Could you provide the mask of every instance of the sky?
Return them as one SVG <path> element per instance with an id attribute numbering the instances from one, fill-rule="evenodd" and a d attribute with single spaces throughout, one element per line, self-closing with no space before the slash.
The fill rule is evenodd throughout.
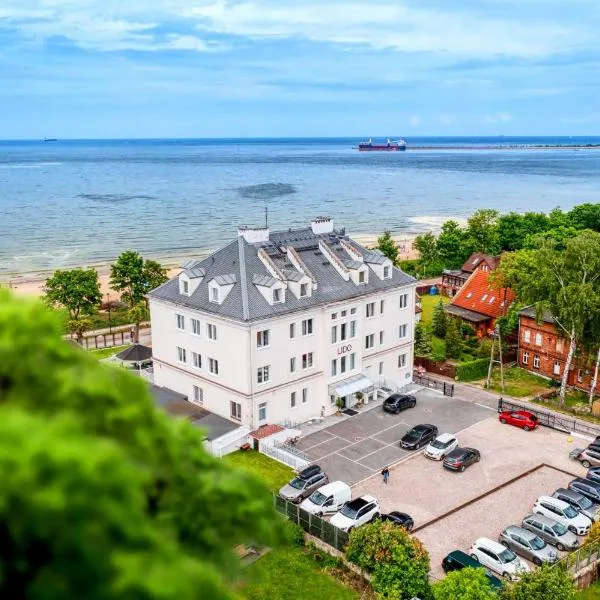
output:
<path id="1" fill-rule="evenodd" d="M 7 0 L 0 0 L 0 139 L 79 138 L 231 137 L 491 135 L 600 135 L 600 0 Z"/>

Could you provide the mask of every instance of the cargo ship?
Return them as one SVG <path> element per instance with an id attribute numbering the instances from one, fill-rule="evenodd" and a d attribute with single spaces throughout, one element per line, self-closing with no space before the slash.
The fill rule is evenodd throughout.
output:
<path id="1" fill-rule="evenodd" d="M 365 142 L 360 142 L 357 148 L 360 151 L 405 151 L 407 147 L 407 143 L 403 140 L 399 140 L 393 141 L 388 138 L 386 144 L 381 144 L 373 143 L 371 139 Z"/>

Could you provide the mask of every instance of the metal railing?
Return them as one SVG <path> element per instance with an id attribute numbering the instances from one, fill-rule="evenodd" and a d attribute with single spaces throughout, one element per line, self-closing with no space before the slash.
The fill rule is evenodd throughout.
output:
<path id="1" fill-rule="evenodd" d="M 581 546 L 556 563 L 556 564 L 566 569 L 570 574 L 575 575 L 585 568 L 593 564 L 600 562 L 600 541 L 592 541 Z"/>
<path id="2" fill-rule="evenodd" d="M 311 461 L 303 452 L 292 446 L 279 443 L 272 444 L 260 444 L 260 452 L 294 469 L 299 470 L 309 465 Z"/>
<path id="3" fill-rule="evenodd" d="M 413 374 L 413 379 L 415 383 L 421 385 L 426 388 L 430 389 L 434 389 L 442 392 L 446 396 L 453 397 L 454 393 L 454 384 L 442 380 L 438 380 L 424 375 L 419 375 L 417 372 Z"/>

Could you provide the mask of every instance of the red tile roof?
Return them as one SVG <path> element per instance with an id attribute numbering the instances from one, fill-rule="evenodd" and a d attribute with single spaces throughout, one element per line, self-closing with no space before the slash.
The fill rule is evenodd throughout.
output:
<path id="1" fill-rule="evenodd" d="M 256 430 L 248 434 L 255 439 L 262 439 L 283 431 L 286 429 L 282 426 L 276 425 L 263 425 Z"/>
<path id="2" fill-rule="evenodd" d="M 489 282 L 489 277 L 490 273 L 476 270 L 469 278 L 456 294 L 451 303 L 453 305 L 485 315 L 491 318 L 495 318 L 504 315 L 510 305 L 515 299 L 515 293 L 509 288 L 493 288 Z"/>
<path id="3" fill-rule="evenodd" d="M 473 253 L 467 260 L 461 268 L 461 271 L 465 273 L 471 273 L 480 267 L 481 263 L 483 262 L 487 263 L 490 271 L 496 269 L 499 263 L 500 257 L 493 256 L 480 253 Z"/>

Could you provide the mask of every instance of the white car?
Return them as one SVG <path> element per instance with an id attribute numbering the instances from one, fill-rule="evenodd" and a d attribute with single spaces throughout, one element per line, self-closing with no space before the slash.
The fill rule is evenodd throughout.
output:
<path id="1" fill-rule="evenodd" d="M 350 501 L 351 497 L 351 489 L 347 484 L 341 481 L 334 481 L 323 486 L 314 492 L 310 497 L 305 499 L 300 505 L 300 508 L 318 516 L 339 511 L 344 504 Z"/>
<path id="2" fill-rule="evenodd" d="M 439 436 L 429 443 L 424 453 L 425 456 L 433 460 L 442 460 L 453 450 L 458 446 L 458 440 L 452 434 L 444 433 Z"/>
<path id="3" fill-rule="evenodd" d="M 373 497 L 366 495 L 350 501 L 344 505 L 340 511 L 333 515 L 331 519 L 331 524 L 336 527 L 344 531 L 349 531 L 354 528 L 369 522 L 380 515 L 380 508 L 377 500 Z"/>
<path id="4" fill-rule="evenodd" d="M 585 535 L 589 532 L 592 522 L 590 518 L 582 514 L 565 501 L 549 496 L 542 496 L 538 498 L 533 507 L 533 513 L 545 516 L 555 520 L 564 525 L 573 533 L 580 535 Z"/>
<path id="5" fill-rule="evenodd" d="M 518 581 L 522 573 L 530 571 L 529 566 L 523 561 L 511 550 L 505 547 L 501 544 L 488 538 L 479 538 L 474 542 L 469 551 L 470 556 L 484 566 L 505 578 Z"/>

